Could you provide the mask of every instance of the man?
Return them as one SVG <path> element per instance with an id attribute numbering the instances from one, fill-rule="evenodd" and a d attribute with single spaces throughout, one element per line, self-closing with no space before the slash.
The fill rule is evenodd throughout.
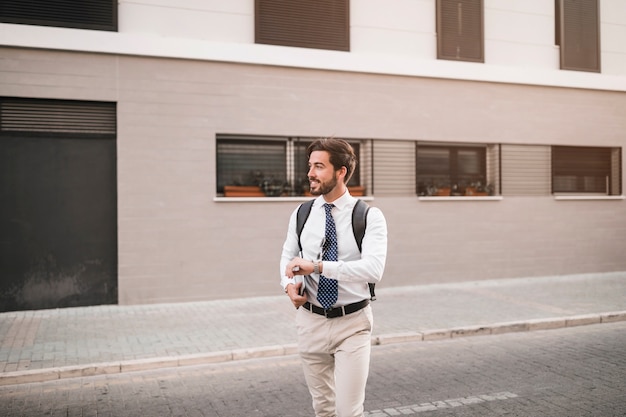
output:
<path id="1" fill-rule="evenodd" d="M 340 139 L 327 138 L 317 140 L 308 147 L 310 193 L 317 196 L 299 239 L 303 249 L 300 254 L 296 229 L 296 209 L 291 215 L 280 263 L 282 286 L 298 311 L 296 317 L 298 344 L 306 381 L 312 397 L 316 417 L 362 417 L 364 409 L 365 388 L 369 370 L 373 318 L 369 300 L 370 296 L 368 284 L 381 281 L 386 260 L 387 244 L 387 226 L 382 212 L 373 206 L 368 212 L 365 234 L 360 252 L 352 228 L 352 212 L 357 200 L 349 194 L 346 184 L 354 172 L 357 161 L 351 145 Z M 295 280 L 296 275 L 305 276 L 305 292 L 299 295 L 303 284 Z"/>

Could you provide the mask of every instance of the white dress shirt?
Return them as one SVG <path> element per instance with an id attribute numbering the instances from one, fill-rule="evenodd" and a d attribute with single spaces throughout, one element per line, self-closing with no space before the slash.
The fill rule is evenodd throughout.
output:
<path id="1" fill-rule="evenodd" d="M 372 206 L 368 212 L 366 231 L 362 243 L 362 252 L 359 252 L 352 228 L 352 212 L 357 200 L 347 192 L 333 202 L 332 214 L 336 225 L 338 248 L 338 261 L 323 261 L 322 273 L 325 277 L 337 280 L 339 284 L 337 306 L 342 306 L 370 298 L 368 283 L 376 283 L 381 281 L 385 265 L 387 249 L 387 226 L 382 210 Z M 302 258 L 310 261 L 321 259 L 321 247 L 325 234 L 325 199 L 320 195 L 314 202 L 309 216 L 303 228 L 300 240 L 302 247 Z M 293 258 L 299 256 L 299 249 L 296 228 L 297 207 L 290 217 L 287 236 L 283 246 L 280 267 L 281 284 L 283 289 L 290 283 L 295 284 L 295 280 L 285 277 L 285 268 Z M 312 274 L 306 280 L 306 290 L 309 302 L 318 306 L 317 293 L 319 274 Z"/>

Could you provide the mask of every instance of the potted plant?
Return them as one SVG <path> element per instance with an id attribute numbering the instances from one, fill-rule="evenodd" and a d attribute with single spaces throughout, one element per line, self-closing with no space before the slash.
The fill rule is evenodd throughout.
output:
<path id="1" fill-rule="evenodd" d="M 269 197 L 274 197 L 282 195 L 289 188 L 288 184 L 280 180 L 275 179 L 270 177 L 271 178 L 264 178 L 261 182 L 259 186 L 265 195 Z"/>
<path id="2" fill-rule="evenodd" d="M 470 184 L 469 186 L 465 188 L 465 196 L 486 196 L 493 195 L 494 191 L 493 185 L 489 184 L 484 184 L 479 181 Z"/>
<path id="3" fill-rule="evenodd" d="M 224 186 L 224 197 L 263 197 L 266 195 L 259 185 L 259 178 L 264 177 L 261 171 L 251 171 L 243 178 L 240 177 L 231 184 Z"/>
<path id="4" fill-rule="evenodd" d="M 421 181 L 418 185 L 418 196 L 449 196 L 451 191 L 450 186 L 445 184 L 440 183 L 436 184 L 432 182 L 428 184 Z"/>

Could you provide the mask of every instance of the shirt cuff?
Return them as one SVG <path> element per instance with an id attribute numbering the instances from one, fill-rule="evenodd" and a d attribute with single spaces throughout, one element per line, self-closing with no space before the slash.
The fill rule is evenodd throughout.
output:
<path id="1" fill-rule="evenodd" d="M 281 285 L 284 291 L 286 291 L 286 287 L 290 284 L 294 284 L 295 285 L 296 283 L 294 278 L 286 278 L 286 277 L 282 280 Z"/>
<path id="2" fill-rule="evenodd" d="M 339 266 L 340 262 L 338 261 L 327 261 L 323 260 L 322 263 L 322 270 L 321 275 L 324 275 L 325 277 L 337 280 L 338 278 Z"/>

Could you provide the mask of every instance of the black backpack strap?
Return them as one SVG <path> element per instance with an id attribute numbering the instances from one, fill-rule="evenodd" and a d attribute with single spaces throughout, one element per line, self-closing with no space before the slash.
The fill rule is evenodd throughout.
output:
<path id="1" fill-rule="evenodd" d="M 367 216 L 370 206 L 362 200 L 358 199 L 354 207 L 352 215 L 352 224 L 354 236 L 360 253 L 362 250 L 362 241 L 364 237 L 367 224 Z M 370 294 L 370 298 L 372 301 L 376 301 L 375 288 L 375 283 L 368 283 Z"/>
<path id="2" fill-rule="evenodd" d="M 311 211 L 313 204 L 315 200 L 309 200 L 299 206 L 297 213 L 297 220 L 296 229 L 298 240 L 298 244 L 301 253 L 302 251 L 302 247 L 301 243 L 300 238 L 304 225 L 306 222 Z"/>
<path id="3" fill-rule="evenodd" d="M 353 209 L 352 216 L 352 226 L 354 235 L 358 248 L 361 253 L 362 250 L 362 241 L 364 237 L 367 224 L 367 214 L 369 210 L 369 205 L 362 200 L 358 199 Z"/>

